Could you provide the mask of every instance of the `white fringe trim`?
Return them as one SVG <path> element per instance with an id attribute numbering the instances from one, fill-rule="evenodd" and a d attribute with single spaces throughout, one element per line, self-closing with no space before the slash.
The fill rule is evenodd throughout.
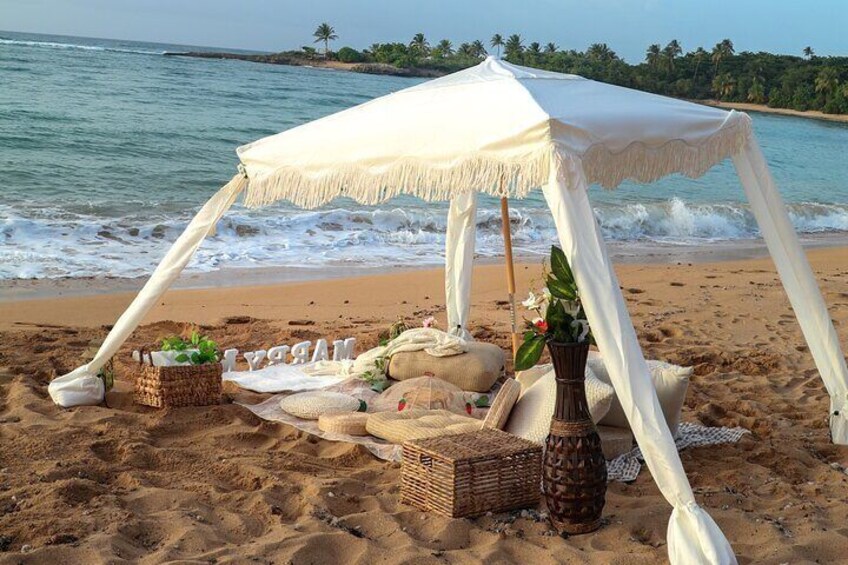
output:
<path id="1" fill-rule="evenodd" d="M 317 208 L 339 197 L 347 197 L 365 205 L 374 205 L 403 194 L 415 196 L 426 201 L 445 201 L 471 190 L 497 197 L 524 198 L 533 190 L 548 182 L 551 166 L 570 167 L 581 164 L 589 182 L 611 189 L 628 179 L 647 183 L 673 173 L 680 173 L 693 178 L 700 176 L 717 163 L 739 151 L 751 133 L 750 118 L 739 113 L 722 128 L 699 145 L 692 145 L 682 140 L 672 140 L 659 147 L 651 147 L 636 141 L 620 152 L 614 154 L 602 145 L 594 145 L 581 156 L 569 153 L 552 142 L 521 158 L 506 160 L 491 156 L 476 156 L 435 165 L 429 161 L 405 159 L 384 167 L 345 166 L 318 173 L 309 173 L 295 167 L 282 167 L 267 175 L 249 179 L 244 202 L 246 206 L 256 208 L 284 199 L 304 209 Z"/>

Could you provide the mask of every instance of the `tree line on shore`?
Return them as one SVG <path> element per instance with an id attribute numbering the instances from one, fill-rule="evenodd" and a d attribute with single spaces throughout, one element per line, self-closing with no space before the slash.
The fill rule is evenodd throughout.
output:
<path id="1" fill-rule="evenodd" d="M 832 114 L 848 113 L 848 57 L 818 57 L 811 47 L 805 47 L 802 56 L 783 55 L 764 52 L 736 52 L 732 40 L 724 39 L 709 50 L 699 47 L 686 53 L 677 39 L 665 45 L 653 44 L 646 49 L 645 60 L 636 64 L 628 64 L 605 43 L 594 43 L 584 51 L 561 49 L 554 43 L 525 42 L 521 36 L 494 34 L 486 44 L 480 39 L 456 45 L 446 38 L 433 44 L 421 33 L 416 34 L 409 42 L 375 43 L 363 51 L 344 46 L 336 52 L 330 50 L 329 43 L 339 38 L 331 25 L 324 23 L 319 26 L 313 35 L 324 47 L 323 57 L 349 63 L 368 63 L 386 65 L 402 69 L 416 69 L 444 73 L 454 72 L 474 65 L 491 53 L 511 63 L 558 72 L 576 74 L 595 80 L 670 96 L 698 100 L 715 99 L 727 102 L 744 102 L 802 111 L 816 110 Z M 304 47 L 301 53 L 308 58 L 321 56 L 314 48 Z"/>

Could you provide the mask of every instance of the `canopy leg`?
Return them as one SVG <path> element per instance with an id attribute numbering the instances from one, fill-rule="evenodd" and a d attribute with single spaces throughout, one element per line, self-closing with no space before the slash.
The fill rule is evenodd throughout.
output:
<path id="1" fill-rule="evenodd" d="M 508 199 L 504 196 L 501 201 L 502 230 L 503 234 L 505 251 L 505 261 L 510 313 L 511 335 L 512 350 L 514 359 L 518 349 L 519 343 L 516 320 L 515 303 L 515 295 L 516 289 L 513 259 Z"/>

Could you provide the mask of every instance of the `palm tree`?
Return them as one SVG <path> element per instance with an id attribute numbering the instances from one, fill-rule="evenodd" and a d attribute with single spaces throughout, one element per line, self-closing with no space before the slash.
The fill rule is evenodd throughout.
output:
<path id="1" fill-rule="evenodd" d="M 674 59 L 682 53 L 682 49 L 677 39 L 671 40 L 663 50 L 663 55 L 665 59 L 667 68 L 670 73 L 674 70 Z"/>
<path id="2" fill-rule="evenodd" d="M 410 42 L 409 47 L 421 57 L 427 57 L 429 54 L 429 44 L 426 39 L 424 33 L 416 33 Z"/>
<path id="3" fill-rule="evenodd" d="M 714 78 L 712 86 L 714 92 L 718 98 L 723 99 L 729 97 L 733 92 L 735 88 L 735 82 L 729 73 L 724 73 Z"/>
<path id="4" fill-rule="evenodd" d="M 462 42 L 457 50 L 457 54 L 461 55 L 465 57 L 473 57 L 472 47 L 470 43 Z"/>
<path id="5" fill-rule="evenodd" d="M 483 43 L 481 40 L 475 40 L 471 45 L 473 57 L 482 58 L 486 56 L 487 52 Z"/>
<path id="6" fill-rule="evenodd" d="M 490 46 L 497 49 L 497 57 L 500 58 L 501 46 L 502 48 L 505 44 L 504 40 L 501 34 L 496 33 L 492 37 L 490 41 Z"/>
<path id="7" fill-rule="evenodd" d="M 544 52 L 547 54 L 552 54 L 557 52 L 558 51 L 558 47 L 555 43 L 551 42 L 550 42 L 545 45 Z"/>
<path id="8" fill-rule="evenodd" d="M 733 44 L 730 39 L 725 39 L 716 44 L 712 52 L 712 60 L 715 65 L 714 72 L 714 77 L 717 76 L 720 63 L 723 59 L 733 55 L 735 52 Z"/>
<path id="9" fill-rule="evenodd" d="M 451 41 L 447 39 L 442 39 L 437 45 L 434 51 L 438 51 L 438 55 L 440 58 L 444 58 L 448 57 L 453 54 L 454 50 Z"/>
<path id="10" fill-rule="evenodd" d="M 589 58 L 606 63 L 617 59 L 616 53 L 605 43 L 596 43 L 589 46 L 586 53 Z"/>
<path id="11" fill-rule="evenodd" d="M 818 73 L 814 82 L 815 92 L 821 94 L 827 99 L 835 92 L 839 84 L 839 73 L 837 69 L 833 67 L 823 67 Z"/>
<path id="12" fill-rule="evenodd" d="M 697 79 L 699 69 L 702 59 L 708 54 L 702 47 L 698 47 L 693 54 L 695 62 L 695 66 L 694 70 L 693 81 Z"/>
<path id="13" fill-rule="evenodd" d="M 754 77 L 748 92 L 747 97 L 747 101 L 757 104 L 761 104 L 766 101 L 763 83 L 759 77 Z"/>
<path id="14" fill-rule="evenodd" d="M 504 51 L 506 58 L 514 62 L 520 59 L 522 52 L 523 54 L 524 49 L 520 35 L 516 34 L 512 34 L 506 41 Z"/>
<path id="15" fill-rule="evenodd" d="M 810 46 L 806 46 L 803 50 L 803 55 L 809 59 L 811 59 L 815 56 L 814 51 L 812 47 Z"/>
<path id="16" fill-rule="evenodd" d="M 651 68 L 657 68 L 661 59 L 661 48 L 659 44 L 651 44 L 646 51 L 646 61 Z"/>
<path id="17" fill-rule="evenodd" d="M 332 26 L 325 22 L 319 25 L 316 29 L 313 35 L 316 38 L 314 42 L 318 43 L 323 41 L 325 46 L 324 57 L 327 58 L 329 51 L 329 42 L 338 39 L 338 36 Z"/>

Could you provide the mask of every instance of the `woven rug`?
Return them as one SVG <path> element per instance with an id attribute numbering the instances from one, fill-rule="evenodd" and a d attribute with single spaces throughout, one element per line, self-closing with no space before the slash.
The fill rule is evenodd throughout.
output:
<path id="1" fill-rule="evenodd" d="M 679 452 L 688 447 L 695 447 L 734 443 L 738 442 L 742 436 L 750 432 L 743 428 L 707 427 L 691 423 L 680 423 L 679 436 L 675 443 Z M 638 446 L 631 451 L 607 463 L 608 481 L 630 482 L 636 479 L 641 469 L 644 459 Z"/>

